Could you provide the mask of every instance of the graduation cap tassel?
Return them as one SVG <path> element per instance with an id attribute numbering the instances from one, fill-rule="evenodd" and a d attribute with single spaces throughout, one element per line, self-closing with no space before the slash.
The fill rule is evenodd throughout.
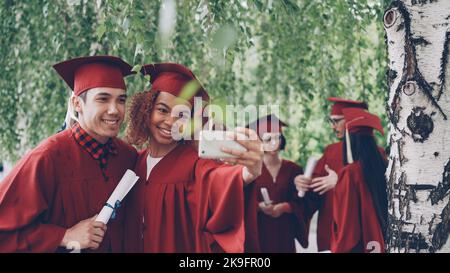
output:
<path id="1" fill-rule="evenodd" d="M 75 96 L 73 92 L 72 92 L 70 97 L 69 97 L 67 106 L 67 110 L 63 125 L 62 124 L 61 128 L 57 131 L 60 132 L 68 128 L 71 128 L 75 122 L 78 122 L 72 103 L 72 97 L 74 97 Z"/>
<path id="2" fill-rule="evenodd" d="M 347 160 L 348 164 L 352 164 L 354 162 L 352 152 L 351 146 L 351 142 L 348 128 L 346 128 L 346 146 Z"/>
<path id="3" fill-rule="evenodd" d="M 67 127 L 69 128 L 73 126 L 74 124 L 74 123 L 78 122 L 78 118 L 77 118 L 75 110 L 72 103 L 72 98 L 76 96 L 75 95 L 73 91 L 68 101 L 67 114 L 66 112 L 65 123 L 67 129 Z"/>

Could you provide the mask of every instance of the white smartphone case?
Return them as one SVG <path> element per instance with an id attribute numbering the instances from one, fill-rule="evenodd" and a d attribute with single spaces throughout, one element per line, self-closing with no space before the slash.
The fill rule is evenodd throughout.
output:
<path id="1" fill-rule="evenodd" d="M 199 138 L 199 146 L 198 153 L 199 157 L 204 158 L 215 159 L 236 157 L 229 154 L 221 151 L 221 148 L 224 147 L 235 150 L 242 151 L 246 151 L 246 149 L 240 144 L 233 140 L 226 139 L 226 131 L 217 131 L 206 130 L 200 131 Z"/>

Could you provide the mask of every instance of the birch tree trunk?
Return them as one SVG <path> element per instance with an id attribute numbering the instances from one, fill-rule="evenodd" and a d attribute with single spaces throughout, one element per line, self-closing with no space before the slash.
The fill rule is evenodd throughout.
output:
<path id="1" fill-rule="evenodd" d="M 390 161 L 386 174 L 389 181 L 389 209 L 390 229 L 388 233 L 388 247 L 390 252 L 450 252 L 450 241 L 448 237 L 450 230 L 450 204 L 449 200 L 450 178 L 450 78 L 449 72 L 450 0 L 402 0 L 393 2 L 384 15 L 384 24 L 387 36 L 389 62 L 388 81 L 390 90 L 388 104 L 390 127 L 389 141 L 390 145 Z"/>

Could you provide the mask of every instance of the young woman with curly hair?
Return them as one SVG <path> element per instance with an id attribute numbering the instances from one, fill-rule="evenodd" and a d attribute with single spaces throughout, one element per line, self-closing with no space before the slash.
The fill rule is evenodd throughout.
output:
<path id="1" fill-rule="evenodd" d="M 199 158 L 193 141 L 184 141 L 175 136 L 181 127 L 186 125 L 191 116 L 194 97 L 200 97 L 205 101 L 209 100 L 209 96 L 191 71 L 182 65 L 170 63 L 144 65 L 142 71 L 144 75 L 151 75 L 151 90 L 134 95 L 129 110 L 130 121 L 127 131 L 127 139 L 132 144 L 146 147 L 139 154 L 136 170 L 140 180 L 130 194 L 127 200 L 126 251 L 136 252 L 242 252 L 244 247 L 244 221 L 243 217 L 244 207 L 243 187 L 261 174 L 262 156 L 261 144 L 254 131 L 242 128 L 241 132 L 249 136 L 251 140 L 243 141 L 238 140 L 248 151 L 244 152 L 223 149 L 223 151 L 237 156 L 223 161 L 231 164 Z M 186 96 L 186 90 L 193 86 L 197 88 L 192 96 Z"/>

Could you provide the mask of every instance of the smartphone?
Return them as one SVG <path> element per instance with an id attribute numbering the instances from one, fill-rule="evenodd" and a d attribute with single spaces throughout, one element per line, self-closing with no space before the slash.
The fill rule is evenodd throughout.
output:
<path id="1" fill-rule="evenodd" d="M 199 134 L 199 143 L 198 156 L 202 158 L 216 159 L 225 158 L 231 158 L 236 156 L 226 153 L 221 150 L 222 147 L 240 151 L 247 151 L 246 148 L 234 140 L 229 139 L 225 136 L 227 136 L 227 131 L 222 131 L 202 130 Z M 243 139 L 247 138 L 241 134 L 240 135 Z"/>

